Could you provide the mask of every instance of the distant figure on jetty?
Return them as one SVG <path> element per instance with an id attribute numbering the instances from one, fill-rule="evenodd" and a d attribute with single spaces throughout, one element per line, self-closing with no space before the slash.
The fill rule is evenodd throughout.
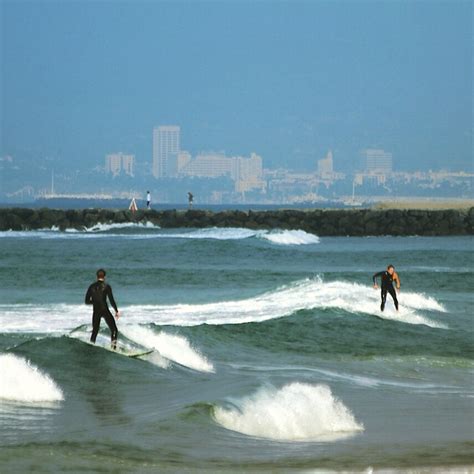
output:
<path id="1" fill-rule="evenodd" d="M 150 191 L 147 191 L 146 202 L 147 209 L 150 210 L 151 208 L 151 195 Z"/>
<path id="2" fill-rule="evenodd" d="M 193 201 L 194 197 L 192 193 L 190 192 L 188 192 L 188 201 L 189 209 L 191 209 L 193 205 Z"/>
<path id="3" fill-rule="evenodd" d="M 93 305 L 93 320 L 92 322 L 93 328 L 90 340 L 94 344 L 100 327 L 100 322 L 102 317 L 104 318 L 111 332 L 111 345 L 112 349 L 116 350 L 118 331 L 116 324 L 107 303 L 107 297 L 115 311 L 115 316 L 117 319 L 121 316 L 114 299 L 111 286 L 105 282 L 106 274 L 105 270 L 99 269 L 96 273 L 97 281 L 91 284 L 88 289 L 85 298 L 85 303 L 89 305 Z"/>
<path id="4" fill-rule="evenodd" d="M 384 310 L 387 296 L 387 292 L 390 293 L 395 305 L 396 310 L 398 311 L 399 305 L 395 290 L 393 286 L 393 282 L 396 282 L 397 293 L 400 289 L 400 280 L 398 275 L 395 271 L 394 265 L 388 265 L 386 271 L 382 271 L 377 273 L 373 275 L 373 280 L 374 288 L 377 289 L 378 287 L 376 279 L 381 276 L 381 306 L 380 308 L 383 313 Z"/>

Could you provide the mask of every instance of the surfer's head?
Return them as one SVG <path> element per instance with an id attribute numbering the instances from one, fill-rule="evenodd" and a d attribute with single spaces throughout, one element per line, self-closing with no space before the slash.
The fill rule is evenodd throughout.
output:
<path id="1" fill-rule="evenodd" d="M 394 273 L 394 269 L 395 270 L 393 265 L 388 265 L 387 268 L 387 272 L 392 275 Z"/>
<path id="2" fill-rule="evenodd" d="M 98 280 L 102 280 L 104 279 L 106 275 L 106 271 L 104 269 L 100 269 L 96 271 L 97 278 Z"/>

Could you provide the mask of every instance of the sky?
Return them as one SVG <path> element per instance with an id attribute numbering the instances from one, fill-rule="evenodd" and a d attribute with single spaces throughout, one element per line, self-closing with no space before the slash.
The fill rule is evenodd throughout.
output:
<path id="1" fill-rule="evenodd" d="M 103 164 L 105 154 L 120 151 L 136 154 L 137 163 L 151 162 L 153 126 L 168 124 L 181 125 L 181 146 L 193 154 L 207 150 L 224 151 L 230 155 L 261 154 L 265 167 L 311 171 L 331 148 L 336 170 L 353 168 L 362 148 L 377 147 L 392 152 L 395 170 L 438 169 L 473 170 L 472 81 L 473 77 L 472 40 L 473 9 L 471 1 L 209 1 L 21 1 L 1 0 L 1 155 L 52 158 L 74 168 Z"/>

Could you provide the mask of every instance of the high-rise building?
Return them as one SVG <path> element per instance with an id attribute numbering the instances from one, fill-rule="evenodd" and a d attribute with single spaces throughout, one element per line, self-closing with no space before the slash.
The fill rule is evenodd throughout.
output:
<path id="1" fill-rule="evenodd" d="M 135 156 L 133 155 L 122 155 L 122 169 L 125 173 L 126 174 L 132 177 L 134 176 Z"/>
<path id="2" fill-rule="evenodd" d="M 172 177 L 176 176 L 177 170 L 178 169 L 177 164 L 178 154 L 180 150 L 180 126 L 158 126 L 153 129 L 153 164 L 152 171 L 155 178 L 159 178 Z"/>
<path id="3" fill-rule="evenodd" d="M 333 155 L 331 150 L 330 149 L 325 158 L 318 160 L 318 174 L 323 178 L 329 178 L 332 176 L 333 172 Z"/>
<path id="4" fill-rule="evenodd" d="M 365 165 L 365 169 L 366 173 L 373 174 L 388 174 L 392 172 L 393 163 L 392 160 L 392 153 L 387 152 L 382 149 L 364 149 L 361 153 Z"/>
<path id="5" fill-rule="evenodd" d="M 114 177 L 115 176 L 119 175 L 123 170 L 127 175 L 134 176 L 135 155 L 127 155 L 120 152 L 106 155 L 105 160 L 105 169 L 107 173 L 111 173 Z"/>

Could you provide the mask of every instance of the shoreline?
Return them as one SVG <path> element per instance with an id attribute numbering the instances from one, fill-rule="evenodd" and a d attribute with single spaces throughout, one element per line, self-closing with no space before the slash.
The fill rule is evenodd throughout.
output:
<path id="1" fill-rule="evenodd" d="M 68 229 L 85 230 L 101 224 L 151 223 L 162 228 L 184 228 L 233 227 L 259 230 L 266 229 L 301 230 L 321 236 L 381 236 L 385 235 L 402 236 L 420 235 L 425 236 L 474 235 L 474 207 L 454 209 L 402 209 L 398 208 L 326 209 L 287 209 L 260 211 L 225 210 L 217 212 L 197 209 L 189 210 L 139 210 L 135 212 L 115 209 L 77 209 L 63 210 L 44 208 L 39 209 L 23 208 L 0 208 L 0 231 L 24 231 L 56 228 L 62 231 Z"/>

